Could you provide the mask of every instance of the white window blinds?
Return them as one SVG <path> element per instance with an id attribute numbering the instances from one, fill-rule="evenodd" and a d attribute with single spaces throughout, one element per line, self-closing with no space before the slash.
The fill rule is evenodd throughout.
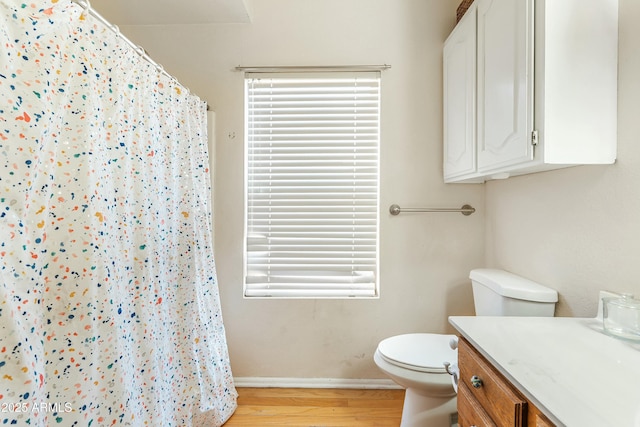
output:
<path id="1" fill-rule="evenodd" d="M 327 73 L 323 76 L 246 74 L 246 190 L 245 297 L 376 297 L 378 293 L 378 207 L 380 84 L 380 72 L 361 72 L 346 74 Z"/>

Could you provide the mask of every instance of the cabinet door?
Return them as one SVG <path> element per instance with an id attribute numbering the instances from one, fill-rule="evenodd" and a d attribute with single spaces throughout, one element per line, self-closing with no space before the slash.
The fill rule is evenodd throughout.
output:
<path id="1" fill-rule="evenodd" d="M 444 150 L 443 168 L 445 183 L 453 178 L 473 173 L 476 169 L 476 16 L 476 6 L 472 5 L 445 43 L 443 50 L 443 80 L 444 124 L 443 128 Z"/>
<path id="2" fill-rule="evenodd" d="M 458 389 L 458 399 L 457 403 L 458 409 L 458 419 L 460 427 L 497 427 L 496 425 L 477 400 L 473 396 L 465 384 L 461 383 Z"/>
<path id="3" fill-rule="evenodd" d="M 458 361 L 460 369 L 460 384 L 458 388 L 465 387 L 463 394 L 470 394 L 473 399 L 477 400 L 496 425 L 505 426 L 522 427 L 526 426 L 527 402 L 496 369 L 465 340 L 459 340 L 458 347 Z"/>
<path id="4" fill-rule="evenodd" d="M 533 0 L 478 0 L 477 12 L 478 64 L 478 170 L 484 172 L 495 170 L 533 160 L 533 146 L 531 142 L 531 135 L 533 120 Z"/>

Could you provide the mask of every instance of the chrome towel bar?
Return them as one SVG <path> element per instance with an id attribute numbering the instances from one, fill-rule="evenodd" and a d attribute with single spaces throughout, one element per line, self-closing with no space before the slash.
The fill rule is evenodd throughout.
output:
<path id="1" fill-rule="evenodd" d="M 394 204 L 390 206 L 389 211 L 392 215 L 398 215 L 402 212 L 457 212 L 461 213 L 466 216 L 468 216 L 475 212 L 475 208 L 467 204 L 464 205 L 460 208 L 401 208 L 398 204 Z"/>

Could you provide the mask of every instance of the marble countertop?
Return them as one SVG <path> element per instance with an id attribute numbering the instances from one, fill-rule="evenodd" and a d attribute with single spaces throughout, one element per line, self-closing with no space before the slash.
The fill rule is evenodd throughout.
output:
<path id="1" fill-rule="evenodd" d="M 466 317 L 457 316 L 449 318 L 450 323 L 488 359 L 507 378 L 552 421 L 560 426 L 574 427 L 640 427 L 640 344 L 611 337 L 604 333 L 601 320 L 595 319 L 572 318 L 492 317 Z"/>

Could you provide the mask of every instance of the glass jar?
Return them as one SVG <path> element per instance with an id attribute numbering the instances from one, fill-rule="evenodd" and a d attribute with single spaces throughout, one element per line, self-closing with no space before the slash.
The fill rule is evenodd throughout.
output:
<path id="1" fill-rule="evenodd" d="M 636 341 L 640 341 L 640 300 L 635 299 L 632 294 L 622 294 L 621 297 L 615 297 L 603 298 L 603 324 L 605 332 L 616 337 Z"/>

